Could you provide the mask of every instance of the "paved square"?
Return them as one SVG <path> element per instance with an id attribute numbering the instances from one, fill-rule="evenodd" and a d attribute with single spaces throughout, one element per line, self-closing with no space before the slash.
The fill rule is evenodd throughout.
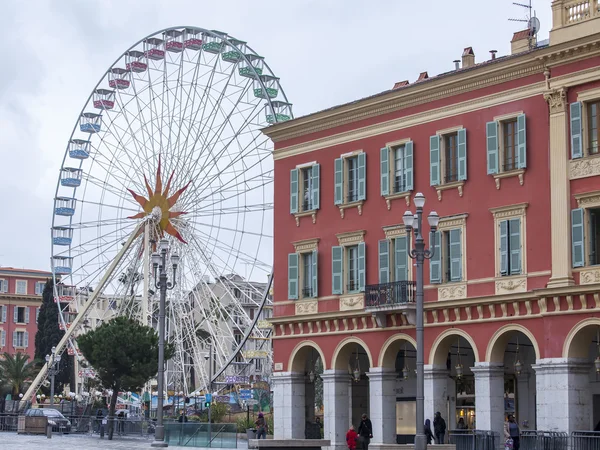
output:
<path id="1" fill-rule="evenodd" d="M 120 438 L 110 441 L 96 437 L 73 435 L 55 435 L 50 439 L 44 436 L 34 435 L 19 435 L 13 432 L 0 432 L 0 449 L 5 450 L 88 450 L 115 449 L 150 449 L 152 440 Z M 247 449 L 247 441 L 238 441 L 238 450 L 243 450 Z M 181 449 L 191 447 L 170 446 L 168 448 Z M 232 449 L 219 449 L 222 450 L 234 450 Z"/>

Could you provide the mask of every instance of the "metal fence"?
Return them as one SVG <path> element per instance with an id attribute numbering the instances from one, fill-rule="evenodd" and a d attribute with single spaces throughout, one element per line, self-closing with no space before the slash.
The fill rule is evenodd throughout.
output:
<path id="1" fill-rule="evenodd" d="M 185 422 L 183 423 L 165 423 L 165 441 L 170 445 L 175 445 L 187 447 L 202 447 L 225 448 L 237 448 L 237 424 L 227 423 L 219 424 Z"/>
<path id="2" fill-rule="evenodd" d="M 571 446 L 572 450 L 600 450 L 600 432 L 588 431 L 576 431 L 571 433 Z"/>
<path id="3" fill-rule="evenodd" d="M 534 430 L 521 430 L 520 439 L 520 450 L 568 450 L 569 438 L 568 433 L 562 432 L 554 432 Z"/>
<path id="4" fill-rule="evenodd" d="M 500 442 L 498 434 L 492 431 L 486 430 L 450 430 L 449 435 L 450 443 L 455 445 L 457 450 L 496 450 Z"/>

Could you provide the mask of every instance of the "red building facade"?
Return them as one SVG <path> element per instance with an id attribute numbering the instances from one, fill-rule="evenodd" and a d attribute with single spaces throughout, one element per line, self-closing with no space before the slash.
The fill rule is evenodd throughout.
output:
<path id="1" fill-rule="evenodd" d="M 282 437 L 304 438 L 304 423 L 313 419 L 315 368 L 322 364 L 325 434 L 334 446 L 343 446 L 345 431 L 364 411 L 371 415 L 376 445 L 410 441 L 414 427 L 414 266 L 407 252 L 414 245 L 401 220 L 406 209 L 414 211 L 414 196 L 418 191 L 426 196 L 425 215 L 434 209 L 440 217 L 434 256 L 425 266 L 425 406 L 427 419 L 439 410 L 453 429 L 462 420 L 468 427 L 501 432 L 507 413 L 515 414 L 522 427 L 543 430 L 589 430 L 600 420 L 600 387 L 594 381 L 600 370 L 600 177 L 600 9 L 597 1 L 554 1 L 550 43 L 539 44 L 527 32 L 514 33 L 511 55 L 477 63 L 471 47 L 464 50 L 461 69 L 434 77 L 422 73 L 417 83 L 402 82 L 381 94 L 277 125 L 264 130 L 275 142 L 274 338 L 275 432 Z"/>
<path id="2" fill-rule="evenodd" d="M 17 269 L 3 266 L 0 270 L 0 352 L 12 354 L 19 352 L 28 354 L 33 361 L 35 350 L 35 335 L 37 331 L 37 319 L 42 301 L 42 295 L 45 283 L 53 275 L 49 272 L 25 269 Z"/>

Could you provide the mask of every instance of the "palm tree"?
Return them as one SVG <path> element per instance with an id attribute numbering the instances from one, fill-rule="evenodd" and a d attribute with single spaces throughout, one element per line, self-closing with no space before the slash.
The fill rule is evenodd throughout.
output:
<path id="1" fill-rule="evenodd" d="M 2 361 L 0 359 L 0 372 L 2 375 L 2 383 L 11 389 L 13 396 L 16 396 L 24 390 L 26 383 L 30 382 L 35 375 L 35 370 L 34 363 L 28 363 L 29 355 L 18 352 L 14 355 L 4 352 Z"/>

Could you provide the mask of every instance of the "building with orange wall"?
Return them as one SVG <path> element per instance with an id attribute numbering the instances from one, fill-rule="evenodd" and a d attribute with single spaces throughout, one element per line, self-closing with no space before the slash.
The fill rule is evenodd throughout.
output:
<path id="1" fill-rule="evenodd" d="M 401 221 L 418 191 L 426 196 L 425 215 L 434 209 L 440 216 L 435 257 L 425 265 L 425 415 L 430 419 L 439 410 L 452 430 L 461 417 L 468 427 L 501 433 L 506 414 L 515 414 L 522 429 L 563 431 L 592 430 L 600 420 L 600 219 L 600 6 L 597 0 L 553 0 L 553 25 L 548 42 L 540 43 L 528 31 L 514 34 L 511 54 L 478 62 L 472 48 L 465 49 L 456 70 L 433 77 L 424 72 L 415 83 L 399 82 L 389 91 L 276 125 L 263 130 L 275 142 L 274 311 L 274 393 L 275 435 L 284 438 L 304 438 L 306 421 L 314 420 L 315 379 L 323 383 L 324 433 L 334 447 L 345 447 L 344 437 L 349 424 L 358 425 L 361 413 L 368 413 L 373 423 L 374 446 L 412 441 L 414 433 L 415 379 L 414 268 L 407 251 L 414 246 Z M 320 377 L 314 374 L 319 359 L 325 369 Z"/>
<path id="2" fill-rule="evenodd" d="M 52 277 L 51 272 L 26 269 L 19 269 L 8 267 L 0 267 L 0 352 L 12 354 L 19 352 L 28 354 L 33 361 L 35 350 L 35 335 L 37 331 L 37 319 L 42 302 L 42 295 L 46 280 Z"/>

